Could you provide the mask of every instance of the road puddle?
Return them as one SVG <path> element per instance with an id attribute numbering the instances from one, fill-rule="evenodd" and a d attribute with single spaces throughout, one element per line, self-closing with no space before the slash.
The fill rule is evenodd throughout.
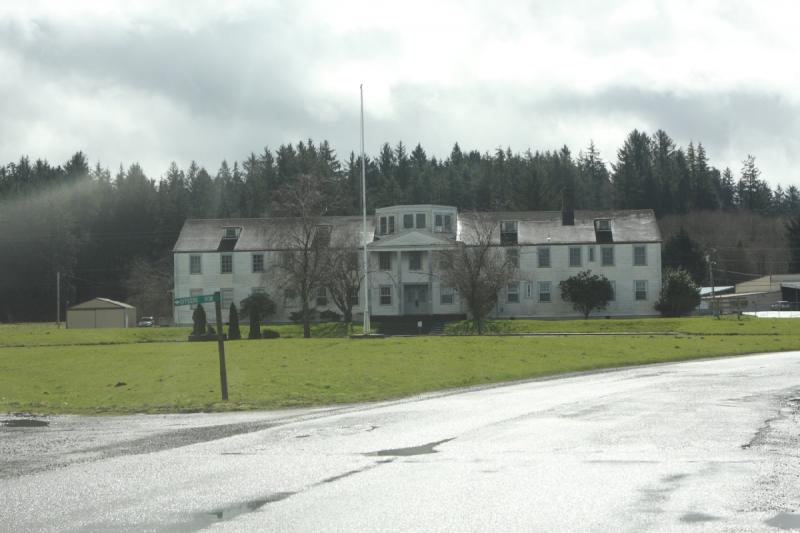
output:
<path id="1" fill-rule="evenodd" d="M 391 449 L 386 449 L 368 453 L 363 455 L 372 456 L 412 456 L 437 453 L 436 447 L 444 443 L 455 440 L 452 438 L 442 440 L 425 444 L 419 446 Z"/>
<path id="2" fill-rule="evenodd" d="M 17 419 L 9 419 L 3 420 L 0 424 L 6 427 L 18 428 L 41 427 L 45 427 L 49 426 L 49 422 L 43 420 L 23 418 Z"/>
<path id="3" fill-rule="evenodd" d="M 681 522 L 688 523 L 696 523 L 712 521 L 719 520 L 719 517 L 698 512 L 690 512 L 683 515 L 680 519 Z"/>
<path id="4" fill-rule="evenodd" d="M 770 519 L 765 521 L 766 524 L 770 526 L 785 530 L 791 530 L 800 529 L 800 514 L 782 512 Z"/>

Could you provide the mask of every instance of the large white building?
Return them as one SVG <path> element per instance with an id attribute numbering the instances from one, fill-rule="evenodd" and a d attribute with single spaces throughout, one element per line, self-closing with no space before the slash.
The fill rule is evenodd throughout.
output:
<path id="1" fill-rule="evenodd" d="M 497 224 L 494 242 L 519 258 L 518 278 L 500 293 L 493 315 L 499 317 L 532 318 L 580 317 L 560 296 L 559 282 L 584 270 L 605 275 L 613 284 L 615 297 L 601 316 L 640 316 L 657 314 L 653 308 L 661 287 L 661 237 L 653 210 L 579 211 L 569 212 L 505 212 L 491 213 Z M 450 247 L 463 238 L 464 216 L 455 207 L 434 205 L 402 205 L 379 208 L 368 222 L 369 283 L 370 313 L 375 317 L 464 315 L 466 311 L 456 291 L 442 284 L 437 274 L 436 251 Z M 286 218 L 186 220 L 174 249 L 174 297 L 180 297 L 222 292 L 224 322 L 230 305 L 257 291 L 267 292 L 278 305 L 275 321 L 288 321 L 291 313 L 300 310 L 300 301 L 280 284 L 273 266 L 286 246 L 278 228 L 286 226 Z M 361 217 L 324 217 L 318 224 L 330 227 L 331 243 L 361 242 Z M 320 310 L 338 311 L 322 287 L 310 304 Z M 191 307 L 175 307 L 175 324 L 191 324 Z M 363 287 L 354 312 L 360 314 L 366 293 Z M 209 320 L 214 318 L 213 304 L 205 304 Z"/>

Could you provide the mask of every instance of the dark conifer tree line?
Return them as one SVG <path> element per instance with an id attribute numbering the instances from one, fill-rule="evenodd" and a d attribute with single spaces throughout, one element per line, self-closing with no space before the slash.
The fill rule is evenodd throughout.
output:
<path id="1" fill-rule="evenodd" d="M 241 161 L 223 161 L 214 173 L 194 161 L 185 169 L 173 163 L 158 180 L 147 176 L 138 164 L 113 170 L 91 163 L 81 151 L 61 165 L 24 156 L 0 169 L 0 321 L 47 320 L 56 318 L 55 289 L 56 272 L 63 273 L 62 301 L 72 303 L 96 296 L 126 299 L 126 282 L 133 264 L 169 265 L 169 253 L 186 218 L 269 217 L 275 192 L 300 174 L 329 177 L 347 202 L 336 214 L 360 214 L 361 171 L 359 158 L 353 152 L 341 159 L 329 143 L 308 140 L 250 154 Z M 368 157 L 366 172 L 368 213 L 378 206 L 407 203 L 456 205 L 460 210 L 558 210 L 564 186 L 574 187 L 576 209 L 651 208 L 660 216 L 699 210 L 749 211 L 778 215 L 796 214 L 800 205 L 800 192 L 795 186 L 769 188 L 750 154 L 739 169 L 713 168 L 702 142 L 681 149 L 662 129 L 651 135 L 634 129 L 611 160 L 591 143 L 576 154 L 565 146 L 559 150 L 514 152 L 499 148 L 492 152 L 465 151 L 456 143 L 445 159 L 429 155 L 421 145 L 384 144 L 377 154 Z"/>

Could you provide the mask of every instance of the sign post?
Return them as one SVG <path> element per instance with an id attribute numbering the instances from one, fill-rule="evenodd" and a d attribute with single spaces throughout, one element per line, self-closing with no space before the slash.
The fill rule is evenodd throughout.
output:
<path id="1" fill-rule="evenodd" d="M 228 401 L 228 396 L 227 378 L 224 345 L 224 340 L 223 327 L 221 314 L 221 295 L 219 291 L 214 293 L 214 295 L 218 341 L 219 360 L 220 370 L 221 394 L 222 401 Z"/>
<path id="2" fill-rule="evenodd" d="M 214 302 L 215 306 L 218 347 L 219 355 L 221 394 L 222 401 L 228 401 L 228 395 L 227 378 L 224 345 L 224 337 L 221 308 L 221 293 L 218 291 L 211 295 L 204 295 L 176 298 L 174 300 L 174 306 L 181 306 Z"/>

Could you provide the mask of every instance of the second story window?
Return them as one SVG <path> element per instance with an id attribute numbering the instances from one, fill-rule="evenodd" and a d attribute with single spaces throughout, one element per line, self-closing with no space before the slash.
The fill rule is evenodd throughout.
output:
<path id="1" fill-rule="evenodd" d="M 601 248 L 601 266 L 614 266 L 614 248 L 610 246 Z"/>
<path id="2" fill-rule="evenodd" d="M 426 228 L 426 217 L 425 213 L 417 213 L 416 216 L 416 228 L 419 229 Z"/>
<path id="3" fill-rule="evenodd" d="M 392 234 L 395 233 L 395 217 L 392 215 L 385 216 L 379 216 L 379 234 L 382 235 Z"/>
<path id="4" fill-rule="evenodd" d="M 550 248 L 546 247 L 541 247 L 537 249 L 537 259 L 539 268 L 549 268 L 551 265 Z"/>
<path id="5" fill-rule="evenodd" d="M 569 267 L 581 267 L 582 260 L 581 253 L 581 247 L 569 247 Z"/>
<path id="6" fill-rule="evenodd" d="M 511 267 L 515 268 L 519 268 L 520 264 L 519 260 L 520 256 L 519 253 L 519 249 L 515 248 L 510 248 L 505 250 L 506 260 Z"/>
<path id="7" fill-rule="evenodd" d="M 252 254 L 252 273 L 259 273 L 264 272 L 264 254 Z"/>
<path id="8" fill-rule="evenodd" d="M 331 233 L 332 227 L 329 225 L 317 225 L 314 230 L 314 233 L 312 241 L 312 246 L 315 248 L 319 247 L 321 248 L 328 247 L 330 243 L 331 237 Z"/>
<path id="9" fill-rule="evenodd" d="M 220 257 L 221 261 L 220 266 L 220 273 L 225 274 L 232 273 L 232 254 L 222 254 Z"/>
<path id="10" fill-rule="evenodd" d="M 392 252 L 378 252 L 379 260 L 379 270 L 391 270 L 391 258 Z"/>
<path id="11" fill-rule="evenodd" d="M 190 274 L 201 274 L 201 255 L 190 255 Z"/>
<path id="12" fill-rule="evenodd" d="M 403 217 L 403 228 L 406 229 L 413 229 L 414 225 L 414 215 L 409 213 L 410 214 L 404 214 Z"/>
<path id="13" fill-rule="evenodd" d="M 518 228 L 517 221 L 502 221 L 500 225 L 501 235 L 501 245 L 516 245 L 518 242 Z"/>
<path id="14" fill-rule="evenodd" d="M 647 266 L 646 255 L 646 247 L 643 245 L 638 245 L 633 248 L 634 253 L 633 262 L 633 266 Z"/>
<path id="15" fill-rule="evenodd" d="M 452 232 L 452 216 L 449 214 L 438 213 L 434 215 L 434 232 L 443 232 L 448 233 Z"/>
<path id="16" fill-rule="evenodd" d="M 409 259 L 409 270 L 413 271 L 417 271 L 422 270 L 422 252 L 410 252 Z"/>
<path id="17" fill-rule="evenodd" d="M 452 216 L 448 214 L 447 214 L 445 215 L 444 216 L 444 231 L 449 233 L 452 232 Z"/>

